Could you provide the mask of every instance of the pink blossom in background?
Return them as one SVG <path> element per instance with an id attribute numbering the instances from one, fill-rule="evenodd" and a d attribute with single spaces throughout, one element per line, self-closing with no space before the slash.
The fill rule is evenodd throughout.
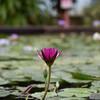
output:
<path id="1" fill-rule="evenodd" d="M 63 20 L 58 20 L 58 25 L 61 26 L 65 25 L 65 21 Z"/>
<path id="2" fill-rule="evenodd" d="M 94 20 L 93 22 L 93 26 L 99 26 L 100 25 L 100 21 L 98 20 Z"/>
<path id="3" fill-rule="evenodd" d="M 37 54 L 41 59 L 45 61 L 48 66 L 50 67 L 53 63 L 60 55 L 62 51 L 62 49 L 58 54 L 58 49 L 54 48 L 47 48 L 49 49 L 45 48 L 41 50 L 42 54 L 41 56 L 41 54 L 37 49 L 38 54 Z"/>
<path id="4" fill-rule="evenodd" d="M 28 86 L 21 92 L 25 95 L 27 95 L 32 88 L 33 87 L 29 85 L 30 86 Z"/>
<path id="5" fill-rule="evenodd" d="M 14 33 L 12 33 L 11 38 L 13 40 L 18 40 L 18 36 L 19 38 L 18 34 Z"/>

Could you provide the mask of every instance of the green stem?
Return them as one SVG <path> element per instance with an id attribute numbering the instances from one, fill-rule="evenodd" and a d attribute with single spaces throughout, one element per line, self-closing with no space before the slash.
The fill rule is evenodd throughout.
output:
<path id="1" fill-rule="evenodd" d="M 46 83 L 47 85 L 46 81 L 46 77 L 45 80 L 45 90 L 46 88 Z"/>
<path id="2" fill-rule="evenodd" d="M 42 100 L 46 99 L 45 98 L 49 87 L 51 74 L 51 67 L 49 67 L 49 74 L 47 86 L 45 90 L 44 96 L 43 96 Z"/>
<path id="3" fill-rule="evenodd" d="M 28 96 L 27 95 L 26 100 L 28 100 Z"/>

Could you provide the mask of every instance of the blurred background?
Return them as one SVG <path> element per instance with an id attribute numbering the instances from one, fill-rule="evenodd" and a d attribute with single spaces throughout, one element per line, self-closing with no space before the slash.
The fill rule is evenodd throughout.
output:
<path id="1" fill-rule="evenodd" d="M 57 48 L 58 51 L 63 50 L 59 59 L 55 61 L 54 66 L 52 69 L 52 73 L 51 82 L 53 83 L 50 87 L 50 91 L 54 91 L 52 98 L 47 98 L 47 100 L 87 100 L 92 93 L 99 93 L 100 97 L 100 32 L 100 0 L 0 0 L 0 100 L 25 100 L 25 96 L 23 96 L 22 91 L 29 85 L 33 86 L 30 96 L 30 100 L 40 100 L 38 95 L 36 93 L 42 94 L 44 90 L 44 77 L 43 75 L 44 69 L 49 69 L 46 65 L 37 55 L 37 50 L 41 51 L 41 49 L 46 48 Z M 56 87 L 56 82 L 60 82 L 60 85 Z M 67 92 L 61 89 L 65 89 L 70 92 Z M 35 99 L 35 93 L 37 96 Z M 90 99 L 93 100 L 98 100 L 96 99 Z M 57 95 L 54 94 L 57 93 Z M 57 99 L 54 98 L 57 97 Z"/>
<path id="2" fill-rule="evenodd" d="M 0 0 L 0 26 L 19 26 L 36 25 L 58 25 L 67 27 L 77 25 L 95 26 L 100 26 L 100 10 L 99 12 L 100 6 L 100 0 Z"/>

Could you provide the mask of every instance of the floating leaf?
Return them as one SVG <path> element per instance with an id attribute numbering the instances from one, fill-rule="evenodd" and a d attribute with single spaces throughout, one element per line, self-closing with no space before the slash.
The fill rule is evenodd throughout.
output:
<path id="1" fill-rule="evenodd" d="M 91 81 L 89 80 L 82 80 L 73 78 L 71 74 L 67 72 L 59 71 L 51 74 L 53 74 L 53 75 L 60 79 L 65 81 L 69 83 L 89 83 Z"/>
<path id="2" fill-rule="evenodd" d="M 47 98 L 47 100 L 88 100 L 84 98 L 71 97 L 66 98 L 58 96 L 58 97 Z"/>
<path id="3" fill-rule="evenodd" d="M 88 97 L 90 94 L 95 93 L 96 93 L 96 90 L 92 89 L 82 88 L 65 88 L 67 89 L 63 89 L 61 90 L 63 91 L 59 92 L 58 93 L 59 96 L 70 97 Z"/>
<path id="4" fill-rule="evenodd" d="M 44 92 L 38 93 L 40 92 L 37 92 L 33 94 L 30 96 L 35 97 L 41 99 L 44 94 Z M 58 95 L 54 92 L 48 92 L 46 98 L 57 96 Z"/>
<path id="5" fill-rule="evenodd" d="M 9 83 L 11 81 L 6 80 L 2 78 L 0 78 L 0 85 L 4 85 Z"/>
<path id="6" fill-rule="evenodd" d="M 0 90 L 0 97 L 5 97 L 9 95 L 11 93 L 8 91 L 4 90 Z"/>
<path id="7" fill-rule="evenodd" d="M 93 80 L 97 77 L 93 76 L 92 76 L 80 73 L 72 72 L 71 71 L 72 76 L 77 79 L 86 80 Z"/>
<path id="8" fill-rule="evenodd" d="M 89 99 L 94 100 L 100 100 L 100 93 L 94 93 L 96 94 L 91 94 L 89 98 Z"/>

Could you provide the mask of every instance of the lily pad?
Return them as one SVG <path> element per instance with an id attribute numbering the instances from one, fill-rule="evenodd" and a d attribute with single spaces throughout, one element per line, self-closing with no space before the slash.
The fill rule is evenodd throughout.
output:
<path id="1" fill-rule="evenodd" d="M 91 94 L 89 98 L 91 100 L 100 100 L 100 93 L 94 93 L 96 94 Z"/>
<path id="2" fill-rule="evenodd" d="M 45 92 L 39 92 L 41 93 L 37 92 L 33 94 L 30 96 L 41 99 L 43 97 L 44 93 Z M 54 92 L 48 92 L 46 98 L 57 96 L 58 95 Z"/>
<path id="3" fill-rule="evenodd" d="M 9 83 L 11 81 L 7 80 L 6 80 L 2 78 L 0 78 L 0 85 L 4 85 Z"/>
<path id="4" fill-rule="evenodd" d="M 90 94 L 95 93 L 96 93 L 96 90 L 84 88 L 65 88 L 67 89 L 63 89 L 60 93 L 59 91 L 58 94 L 59 96 L 68 97 L 80 97 L 78 98 L 83 97 L 88 97 Z"/>
<path id="5" fill-rule="evenodd" d="M 81 98 L 73 97 L 63 98 L 65 97 L 61 97 L 57 96 L 59 97 L 47 98 L 47 100 L 88 100 L 85 98 Z"/>
<path id="6" fill-rule="evenodd" d="M 5 90 L 0 90 L 0 97 L 5 97 L 11 94 L 10 93 L 10 92 Z"/>

